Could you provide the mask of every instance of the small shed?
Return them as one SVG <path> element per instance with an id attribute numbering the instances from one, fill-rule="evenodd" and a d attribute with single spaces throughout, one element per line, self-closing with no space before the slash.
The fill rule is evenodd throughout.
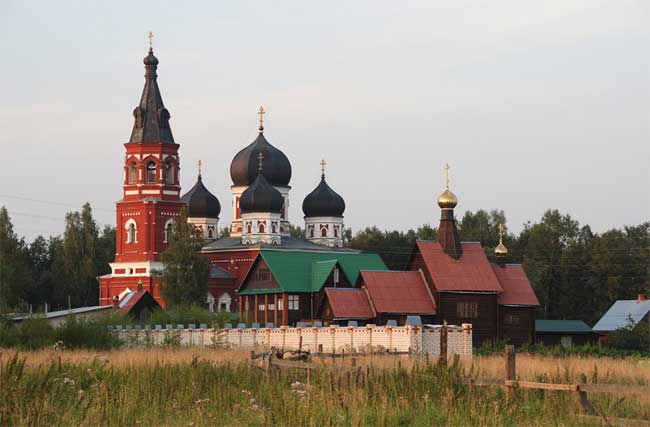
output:
<path id="1" fill-rule="evenodd" d="M 580 345 L 588 343 L 595 343 L 598 338 L 591 328 L 586 323 L 581 320 L 555 320 L 539 319 L 535 321 L 536 336 L 536 342 L 549 346 L 554 345 L 561 345 L 565 347 L 570 347 L 574 345 Z"/>

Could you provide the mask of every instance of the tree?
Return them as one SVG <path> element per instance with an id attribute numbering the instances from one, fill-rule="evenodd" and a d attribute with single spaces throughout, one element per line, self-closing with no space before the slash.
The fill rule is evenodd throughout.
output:
<path id="1" fill-rule="evenodd" d="M 29 265 L 29 254 L 24 240 L 18 238 L 13 229 L 13 224 L 6 208 L 3 206 L 0 210 L 0 313 L 6 312 L 11 308 L 15 308 L 26 297 L 26 290 L 32 286 Z"/>
<path id="2" fill-rule="evenodd" d="M 466 211 L 462 219 L 458 224 L 459 234 L 462 241 L 469 241 L 480 242 L 490 256 L 494 248 L 498 245 L 499 239 L 499 224 L 506 225 L 506 219 L 504 211 L 500 210 L 492 210 L 491 213 L 481 209 L 473 213 L 470 211 Z"/>
<path id="3" fill-rule="evenodd" d="M 187 212 L 184 208 L 179 219 L 174 222 L 169 248 L 161 254 L 163 266 L 162 272 L 158 272 L 161 282 L 161 292 L 167 308 L 172 308 L 181 306 L 200 305 L 205 303 L 208 287 L 209 260 L 199 252 L 204 243 L 202 238 L 197 236 L 194 232 L 193 226 L 187 222 Z"/>

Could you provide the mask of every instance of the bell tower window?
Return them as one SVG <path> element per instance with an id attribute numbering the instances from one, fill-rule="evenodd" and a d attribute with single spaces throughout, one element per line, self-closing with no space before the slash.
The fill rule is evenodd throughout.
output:
<path id="1" fill-rule="evenodd" d="M 168 220 L 165 226 L 164 237 L 164 242 L 169 243 L 171 240 L 172 233 L 173 227 L 173 222 L 170 218 L 170 220 Z"/>
<path id="2" fill-rule="evenodd" d="M 133 219 L 129 219 L 126 224 L 127 239 L 126 243 L 137 243 L 137 230 L 136 223 Z"/>
<path id="3" fill-rule="evenodd" d="M 155 183 L 156 181 L 156 166 L 155 162 L 151 161 L 146 164 L 146 182 L 149 183 Z"/>
<path id="4" fill-rule="evenodd" d="M 164 177 L 165 183 L 169 185 L 173 185 L 175 182 L 174 170 L 174 166 L 172 162 L 166 162 L 165 165 L 164 173 Z"/>
<path id="5" fill-rule="evenodd" d="M 131 184 L 135 184 L 137 180 L 137 169 L 136 164 L 135 162 L 131 162 L 128 167 L 128 183 Z"/>

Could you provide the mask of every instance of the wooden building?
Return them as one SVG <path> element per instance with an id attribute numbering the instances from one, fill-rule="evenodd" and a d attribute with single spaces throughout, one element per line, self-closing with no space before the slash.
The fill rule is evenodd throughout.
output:
<path id="1" fill-rule="evenodd" d="M 535 341 L 548 346 L 559 345 L 566 347 L 570 347 L 576 345 L 581 345 L 589 343 L 596 343 L 598 340 L 598 336 L 587 324 L 580 320 L 549 320 L 543 319 L 541 320 L 536 320 L 536 328 Z"/>

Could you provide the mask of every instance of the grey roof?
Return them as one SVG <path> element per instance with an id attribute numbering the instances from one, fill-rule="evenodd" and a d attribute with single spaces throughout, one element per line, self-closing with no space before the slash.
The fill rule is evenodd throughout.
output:
<path id="1" fill-rule="evenodd" d="M 302 239 L 289 236 L 282 236 L 281 245 L 276 245 L 261 243 L 250 245 L 242 245 L 240 237 L 223 237 L 207 244 L 202 248 L 202 252 L 213 252 L 225 250 L 242 250 L 254 248 L 269 250 L 292 250 L 339 253 L 357 253 L 361 251 L 347 248 L 333 248 L 315 244 Z"/>
<path id="2" fill-rule="evenodd" d="M 536 329 L 536 333 L 591 333 L 592 329 L 587 324 L 581 320 L 555 320 L 539 319 L 535 321 Z"/>
<path id="3" fill-rule="evenodd" d="M 236 277 L 232 274 L 226 270 L 220 267 L 216 266 L 211 266 L 209 269 L 209 278 L 214 279 L 235 279 Z"/>
<path id="4" fill-rule="evenodd" d="M 608 332 L 627 327 L 631 318 L 634 325 L 636 325 L 650 312 L 650 300 L 620 300 L 615 302 L 612 306 L 598 322 L 594 325 L 593 330 L 597 332 Z"/>
<path id="5" fill-rule="evenodd" d="M 66 316 L 72 314 L 79 314 L 110 309 L 112 308 L 112 305 L 103 305 L 105 306 L 100 306 L 80 307 L 67 310 L 52 311 L 47 313 L 35 313 L 31 315 L 23 315 L 14 317 L 13 320 L 18 321 L 27 319 L 33 317 L 41 317 L 43 316 L 48 319 Z"/>

